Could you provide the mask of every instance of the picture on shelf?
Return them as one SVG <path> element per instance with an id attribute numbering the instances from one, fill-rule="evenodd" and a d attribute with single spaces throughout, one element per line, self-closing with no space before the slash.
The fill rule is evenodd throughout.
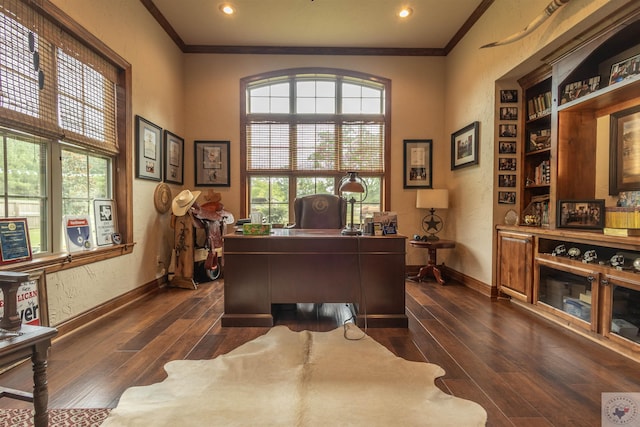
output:
<path id="1" fill-rule="evenodd" d="M 503 103 L 517 103 L 518 101 L 518 91 L 516 90 L 500 90 L 500 101 Z"/>
<path id="2" fill-rule="evenodd" d="M 500 120 L 517 120 L 518 116 L 518 108 L 516 107 L 500 107 L 499 114 Z"/>
<path id="3" fill-rule="evenodd" d="M 589 79 L 571 83 L 565 86 L 565 87 L 561 101 L 561 105 L 571 101 L 593 92 L 599 89 L 600 81 L 600 76 L 596 76 Z"/>
<path id="4" fill-rule="evenodd" d="M 516 200 L 516 192 L 510 191 L 499 191 L 498 194 L 498 202 L 501 204 L 515 204 Z"/>
<path id="5" fill-rule="evenodd" d="M 550 148 L 551 144 L 551 133 L 550 129 L 543 129 L 539 130 L 533 131 L 529 133 L 529 143 L 527 147 L 527 152 L 532 152 Z"/>
<path id="6" fill-rule="evenodd" d="M 516 158 L 499 158 L 499 162 L 498 167 L 500 171 L 514 171 L 516 170 L 517 160 Z"/>
<path id="7" fill-rule="evenodd" d="M 614 64 L 612 65 L 609 82 L 609 85 L 620 82 L 626 79 L 634 76 L 640 74 L 640 54 Z"/>
<path id="8" fill-rule="evenodd" d="M 499 136 L 502 137 L 516 137 L 517 135 L 517 125 L 515 124 L 500 124 L 499 127 Z"/>
<path id="9" fill-rule="evenodd" d="M 499 177 L 499 187 L 516 187 L 516 175 L 514 174 L 500 174 Z"/>
<path id="10" fill-rule="evenodd" d="M 604 227 L 605 211 L 605 204 L 604 199 L 598 199 L 594 200 L 558 200 L 557 228 L 563 228 L 601 229 Z"/>
<path id="11" fill-rule="evenodd" d="M 514 141 L 500 141 L 499 144 L 499 154 L 516 154 L 516 142 Z"/>

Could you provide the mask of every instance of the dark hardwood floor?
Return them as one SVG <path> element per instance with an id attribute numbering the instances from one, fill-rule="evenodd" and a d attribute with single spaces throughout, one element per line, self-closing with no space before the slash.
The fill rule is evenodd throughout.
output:
<path id="1" fill-rule="evenodd" d="M 475 401 L 487 409 L 489 426 L 600 426 L 601 392 L 640 392 L 640 364 L 606 349 L 504 300 L 493 301 L 453 281 L 442 287 L 433 282 L 416 283 L 407 282 L 406 300 L 409 329 L 369 329 L 368 334 L 402 358 L 439 364 L 447 373 L 435 383 L 445 392 Z M 173 359 L 207 359 L 225 353 L 266 332 L 268 328 L 222 328 L 219 323 L 223 310 L 222 281 L 200 284 L 197 290 L 165 288 L 154 294 L 54 341 L 49 360 L 49 408 L 115 407 L 122 392 L 130 386 L 150 384 L 164 380 L 163 364 Z M 279 312 L 278 322 L 296 330 L 326 331 L 337 327 L 352 315 L 347 305 L 318 305 L 304 304 L 295 311 L 287 307 Z M 1 386 L 29 390 L 32 386 L 31 363 L 24 363 L 0 376 Z M 0 408 L 30 407 L 29 403 L 0 398 Z"/>

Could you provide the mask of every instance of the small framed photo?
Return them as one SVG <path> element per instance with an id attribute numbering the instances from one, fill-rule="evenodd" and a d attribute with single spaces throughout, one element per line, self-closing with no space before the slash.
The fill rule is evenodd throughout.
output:
<path id="1" fill-rule="evenodd" d="M 515 124 L 500 124 L 499 127 L 499 136 L 502 137 L 516 137 L 517 135 L 517 125 Z"/>
<path id="2" fill-rule="evenodd" d="M 640 54 L 639 54 L 632 57 L 619 62 L 613 64 L 611 68 L 610 78 L 609 85 L 622 81 L 626 79 L 634 76 L 640 74 Z"/>
<path id="3" fill-rule="evenodd" d="M 563 228 L 592 229 L 603 229 L 605 220 L 605 203 L 604 199 L 596 199 L 592 200 L 559 200 L 557 208 L 557 228 Z"/>
<path id="4" fill-rule="evenodd" d="M 451 135 L 451 170 L 453 170 L 478 164 L 479 160 L 479 122 L 474 122 L 469 125 L 457 131 Z"/>
<path id="5" fill-rule="evenodd" d="M 508 157 L 498 158 L 498 169 L 501 171 L 516 171 L 517 167 L 517 159 L 515 158 Z"/>
<path id="6" fill-rule="evenodd" d="M 638 136 L 640 128 L 640 106 L 636 106 L 610 114 L 610 152 L 609 195 L 615 195 L 622 191 L 636 191 L 640 190 L 640 139 Z"/>
<path id="7" fill-rule="evenodd" d="M 0 265 L 32 260 L 32 251 L 29 234 L 28 222 L 28 218 L 0 218 Z"/>
<path id="8" fill-rule="evenodd" d="M 500 120 L 517 120 L 518 118 L 518 107 L 500 107 L 499 114 Z"/>
<path id="9" fill-rule="evenodd" d="M 515 141 L 499 141 L 499 154 L 516 154 L 517 146 Z"/>
<path id="10" fill-rule="evenodd" d="M 184 139 L 166 130 L 164 131 L 165 153 L 164 182 L 173 183 L 181 185 L 183 184 L 184 152 Z"/>
<path id="11" fill-rule="evenodd" d="M 518 91 L 516 90 L 500 90 L 500 99 L 501 103 L 517 103 L 518 101 Z"/>
<path id="12" fill-rule="evenodd" d="M 403 180 L 404 188 L 432 188 L 432 140 L 426 139 L 424 140 L 404 140 L 404 176 Z"/>
<path id="13" fill-rule="evenodd" d="M 516 187 L 516 175 L 514 174 L 499 174 L 498 185 L 500 187 Z"/>
<path id="14" fill-rule="evenodd" d="M 499 191 L 498 194 L 498 200 L 499 204 L 515 204 L 516 200 L 516 192 L 512 191 Z"/>
<path id="15" fill-rule="evenodd" d="M 229 153 L 230 141 L 195 141 L 194 145 L 195 169 L 195 186 L 221 186 L 226 187 L 230 186 L 230 158 Z"/>
<path id="16" fill-rule="evenodd" d="M 162 181 L 162 129 L 158 126 L 145 119 L 140 116 L 136 116 L 136 178 L 158 181 Z"/>

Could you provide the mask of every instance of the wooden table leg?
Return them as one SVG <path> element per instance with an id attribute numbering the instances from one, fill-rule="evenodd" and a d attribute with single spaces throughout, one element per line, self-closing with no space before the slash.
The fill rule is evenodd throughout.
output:
<path id="1" fill-rule="evenodd" d="M 34 383 L 33 402 L 35 411 L 34 420 L 35 427 L 48 427 L 48 399 L 47 360 L 48 350 L 50 346 L 50 342 L 36 343 L 36 348 L 32 355 L 33 373 Z"/>
<path id="2" fill-rule="evenodd" d="M 444 279 L 442 278 L 442 274 L 437 264 L 436 255 L 436 248 L 428 248 L 428 261 L 427 265 L 421 268 L 417 276 L 409 277 L 409 279 L 416 281 L 422 281 L 422 279 L 431 274 L 440 285 L 444 285 L 445 283 Z"/>

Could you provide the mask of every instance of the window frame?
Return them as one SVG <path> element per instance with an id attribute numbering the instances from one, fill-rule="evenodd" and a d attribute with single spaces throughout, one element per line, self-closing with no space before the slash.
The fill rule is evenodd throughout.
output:
<path id="1" fill-rule="evenodd" d="M 134 245 L 133 239 L 132 182 L 132 98 L 132 68 L 130 64 L 48 0 L 40 2 L 28 2 L 28 5 L 55 25 L 63 29 L 95 53 L 114 66 L 117 70 L 115 103 L 116 113 L 116 142 L 119 152 L 113 156 L 113 197 L 116 202 L 116 216 L 123 244 L 97 248 L 87 251 L 77 252 L 72 256 L 63 251 L 39 256 L 28 262 L 15 264 L 9 266 L 0 266 L 0 270 L 28 271 L 43 269 L 48 273 L 91 263 L 131 253 Z M 50 237 L 55 242 L 60 227 L 51 225 Z M 50 191 L 59 190 L 60 183 L 53 176 Z M 55 150 L 51 150 L 51 161 L 55 161 Z M 55 203 L 53 199 L 50 209 L 56 209 Z M 4 123 L 5 127 L 12 128 L 11 123 Z"/>
<path id="2" fill-rule="evenodd" d="M 248 159 L 246 130 L 247 120 L 248 94 L 247 89 L 252 83 L 264 80 L 266 85 L 269 80 L 290 79 L 300 75 L 330 75 L 340 79 L 354 79 L 374 82 L 384 87 L 384 124 L 385 128 L 383 160 L 384 164 L 384 171 L 381 177 L 381 205 L 383 211 L 388 211 L 390 204 L 391 158 L 391 80 L 381 77 L 356 71 L 334 68 L 304 67 L 274 71 L 242 78 L 240 82 L 240 133 L 241 137 L 240 152 L 240 193 L 241 197 L 240 216 L 247 218 L 250 204 L 249 189 L 249 179 L 253 175 L 247 172 L 247 163 Z M 338 182 L 343 175 L 339 176 L 334 173 L 325 173 L 321 171 L 297 170 L 284 173 L 274 170 L 273 175 L 286 175 L 295 180 L 300 177 L 321 176 L 334 177 Z M 293 201 L 295 197 L 295 185 L 290 185 L 289 190 L 290 202 L 290 216 L 293 211 Z M 291 108 L 288 116 L 295 116 L 296 121 L 303 122 L 305 115 L 297 115 L 291 112 L 296 99 L 290 99 Z M 363 115 L 341 114 L 341 121 L 345 122 L 352 118 L 358 118 Z M 365 172 L 361 176 L 368 176 Z"/>

